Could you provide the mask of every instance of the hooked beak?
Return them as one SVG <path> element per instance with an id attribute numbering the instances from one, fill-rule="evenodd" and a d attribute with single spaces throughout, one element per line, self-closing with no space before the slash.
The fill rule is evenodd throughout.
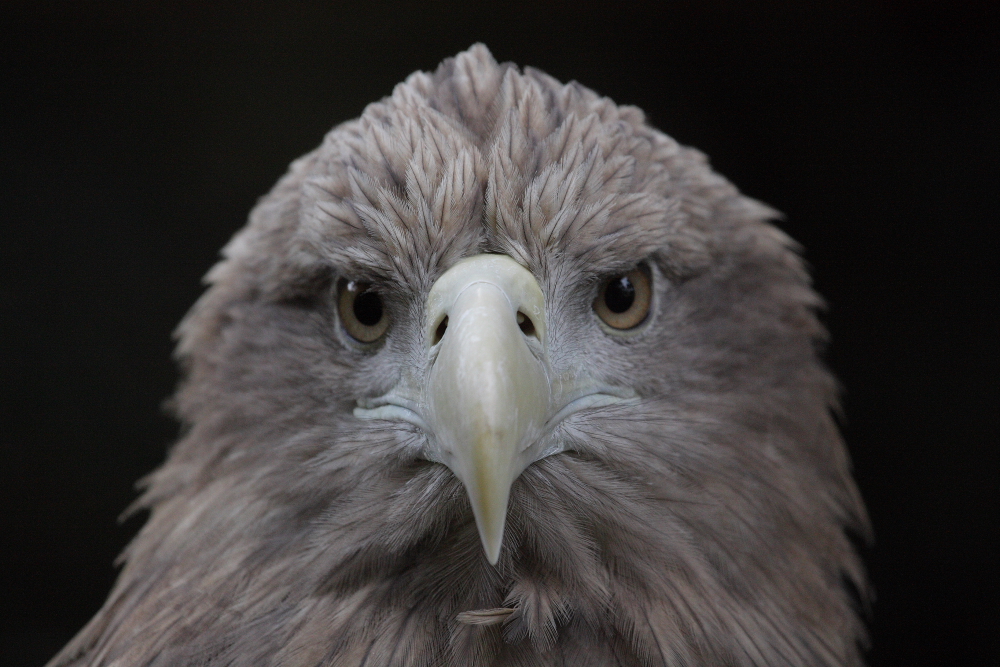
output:
<path id="1" fill-rule="evenodd" d="M 497 563 L 503 536 L 510 487 L 519 474 L 539 456 L 535 450 L 549 412 L 552 391 L 544 361 L 545 323 L 544 297 L 533 275 L 510 258 L 501 255 L 480 255 L 459 262 L 437 281 L 428 298 L 428 338 L 438 350 L 428 375 L 427 396 L 431 429 L 437 441 L 436 457 L 456 474 L 467 490 L 483 546 L 490 564 Z"/>
<path id="2" fill-rule="evenodd" d="M 359 399 L 353 414 L 359 418 L 408 422 L 428 434 L 424 455 L 449 467 L 466 488 L 483 547 L 491 565 L 499 560 L 511 485 L 526 467 L 544 457 L 564 450 L 564 441 L 550 437 L 559 423 L 576 412 L 638 400 L 634 389 L 604 384 L 591 377 L 585 366 L 574 365 L 554 374 L 549 365 L 545 298 L 532 273 L 506 255 L 482 254 L 459 261 L 439 278 L 428 294 L 424 335 L 428 362 L 425 375 L 405 368 L 397 385 L 381 397 Z"/>

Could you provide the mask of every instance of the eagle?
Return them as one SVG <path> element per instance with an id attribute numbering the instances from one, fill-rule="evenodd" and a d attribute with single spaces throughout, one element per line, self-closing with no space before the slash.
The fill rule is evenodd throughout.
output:
<path id="1" fill-rule="evenodd" d="M 692 666 L 861 665 L 867 636 L 862 618 L 869 585 L 852 540 L 870 529 L 836 420 L 838 385 L 820 358 L 827 335 L 816 314 L 822 307 L 795 243 L 772 223 L 779 215 L 711 170 L 707 158 L 648 125 L 640 109 L 616 104 L 575 82 L 564 84 L 538 70 L 500 63 L 479 43 L 429 72 L 416 72 L 356 119 L 337 126 L 262 198 L 206 277 L 209 287 L 178 327 L 177 356 L 184 378 L 172 403 L 184 430 L 161 467 L 144 480 L 135 508 L 151 514 L 120 558 L 123 568 L 103 608 L 49 664 L 53 667 L 115 667 Z"/>

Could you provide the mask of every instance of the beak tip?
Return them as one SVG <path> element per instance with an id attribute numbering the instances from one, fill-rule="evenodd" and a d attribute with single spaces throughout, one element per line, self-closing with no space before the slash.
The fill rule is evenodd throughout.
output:
<path id="1" fill-rule="evenodd" d="M 503 533 L 501 528 L 499 536 L 495 539 L 491 536 L 481 535 L 483 548 L 488 561 L 491 565 L 495 566 L 499 560 L 499 556 L 502 544 L 502 539 Z"/>
<path id="2" fill-rule="evenodd" d="M 483 550 L 490 564 L 495 566 L 498 562 L 506 527 L 506 513 L 508 502 L 508 489 L 501 487 L 503 492 L 497 497 L 493 497 L 473 491 L 470 493 L 475 521 Z"/>

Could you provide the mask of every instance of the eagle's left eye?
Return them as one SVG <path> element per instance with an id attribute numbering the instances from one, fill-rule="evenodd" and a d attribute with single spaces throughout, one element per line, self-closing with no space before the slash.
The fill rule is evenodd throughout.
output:
<path id="1" fill-rule="evenodd" d="M 353 281 L 341 280 L 338 286 L 338 311 L 343 327 L 351 337 L 362 343 L 372 343 L 383 337 L 388 327 L 389 319 L 380 295 L 367 284 Z"/>
<path id="2" fill-rule="evenodd" d="M 651 278 L 648 267 L 643 265 L 629 272 L 613 276 L 603 283 L 593 304 L 593 308 L 602 321 L 614 330 L 626 330 L 635 328 L 646 320 L 651 305 L 652 295 Z"/>

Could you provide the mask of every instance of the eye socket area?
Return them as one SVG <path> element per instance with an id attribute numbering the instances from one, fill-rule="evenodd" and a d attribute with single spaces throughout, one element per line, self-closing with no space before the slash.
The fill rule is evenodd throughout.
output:
<path id="1" fill-rule="evenodd" d="M 644 264 L 628 272 L 612 276 L 603 282 L 593 303 L 594 310 L 600 319 L 609 327 L 615 330 L 624 331 L 636 328 L 646 320 L 650 310 L 652 298 L 652 281 L 650 269 Z"/>
<path id="2" fill-rule="evenodd" d="M 349 336 L 362 343 L 374 343 L 384 336 L 389 324 L 389 318 L 381 296 L 366 283 L 342 279 L 338 281 L 337 296 L 337 304 L 339 317 L 342 325 Z"/>

